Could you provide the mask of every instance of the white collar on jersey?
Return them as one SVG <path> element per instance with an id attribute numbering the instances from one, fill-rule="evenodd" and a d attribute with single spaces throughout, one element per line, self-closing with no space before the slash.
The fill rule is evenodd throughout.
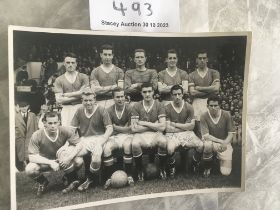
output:
<path id="1" fill-rule="evenodd" d="M 221 117 L 222 110 L 220 108 L 218 115 L 218 116 L 216 120 L 214 120 L 209 111 L 209 109 L 207 110 L 210 117 L 213 123 L 216 124 L 218 123 Z"/>
<path id="2" fill-rule="evenodd" d="M 208 72 L 208 68 L 206 66 L 206 72 L 205 70 L 204 74 L 200 74 L 202 73 L 197 69 L 198 75 L 202 78 L 204 78 Z"/>
<path id="3" fill-rule="evenodd" d="M 67 73 L 69 72 L 65 72 L 65 74 L 64 74 L 66 79 L 69 83 L 73 84 L 76 80 L 78 73 L 76 70 L 73 74 L 74 75 Z"/>
<path id="4" fill-rule="evenodd" d="M 47 137 L 51 142 L 54 142 L 58 139 L 59 131 L 57 128 L 57 133 L 55 139 L 53 139 L 50 137 L 44 127 L 44 132 Z"/>
<path id="5" fill-rule="evenodd" d="M 116 107 L 116 104 L 115 107 L 115 111 L 116 115 L 119 120 L 122 118 L 125 108 L 125 104 L 124 103 L 123 109 L 119 117 Z"/>
<path id="6" fill-rule="evenodd" d="M 172 100 L 171 104 L 173 108 L 178 114 L 181 113 L 182 110 L 184 106 L 184 102 L 183 100 L 182 106 L 178 108 L 176 107 L 175 106 L 173 101 Z"/>
<path id="7" fill-rule="evenodd" d="M 84 110 L 85 115 L 88 119 L 92 117 L 96 110 L 97 110 L 98 104 L 96 104 L 96 106 L 94 108 L 92 113 L 90 114 L 87 113 L 85 107 Z"/>
<path id="8" fill-rule="evenodd" d="M 154 104 L 155 100 L 153 100 L 152 105 L 149 107 L 145 106 L 144 101 L 143 99 L 143 106 L 146 112 L 149 113 L 152 108 Z"/>
<path id="9" fill-rule="evenodd" d="M 170 77 L 174 77 L 175 76 L 177 72 L 177 67 L 174 72 L 170 72 L 167 67 L 166 70 Z"/>
<path id="10" fill-rule="evenodd" d="M 106 73 L 110 73 L 113 69 L 114 68 L 114 64 L 111 64 L 111 66 L 109 68 L 104 66 L 102 63 L 100 66 L 102 70 Z"/>

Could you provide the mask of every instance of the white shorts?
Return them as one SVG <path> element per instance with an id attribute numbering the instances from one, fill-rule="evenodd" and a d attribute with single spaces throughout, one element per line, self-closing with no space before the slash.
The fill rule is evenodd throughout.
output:
<path id="1" fill-rule="evenodd" d="M 163 134 L 161 132 L 157 132 L 147 131 L 148 132 L 138 133 L 134 134 L 133 141 L 139 141 L 141 146 L 141 147 L 146 148 L 152 148 L 156 147 L 160 138 L 165 138 Z"/>
<path id="2" fill-rule="evenodd" d="M 208 109 L 207 106 L 207 98 L 205 99 L 198 98 L 194 98 L 193 100 L 192 107 L 193 105 L 195 119 L 198 121 L 200 121 L 200 117 L 205 111 L 206 113 Z"/>
<path id="3" fill-rule="evenodd" d="M 62 126 L 71 126 L 71 122 L 78 108 L 82 106 L 82 104 L 77 104 L 75 105 L 63 105 L 63 107 L 61 111 L 61 122 Z"/>
<path id="4" fill-rule="evenodd" d="M 203 146 L 203 142 L 197 137 L 193 131 L 183 131 L 185 132 L 171 133 L 166 133 L 167 140 L 168 142 L 171 141 L 175 143 L 176 147 L 182 146 L 183 147 L 193 148 L 201 147 Z"/>
<path id="5" fill-rule="evenodd" d="M 88 153 L 89 152 L 97 156 L 101 156 L 103 152 L 103 145 L 101 141 L 101 137 L 103 140 L 103 136 L 92 136 L 88 137 L 81 137 L 81 139 L 80 144 L 82 145 L 82 149 L 80 153 L 77 155 L 82 156 Z"/>
<path id="6" fill-rule="evenodd" d="M 125 141 L 130 141 L 128 140 L 132 141 L 133 137 L 133 135 L 131 134 L 119 133 L 119 134 L 111 136 L 106 143 L 107 144 L 112 144 L 115 150 L 116 149 L 122 149 L 123 147 L 123 145 Z"/>
<path id="7" fill-rule="evenodd" d="M 221 146 L 221 144 L 213 142 L 213 151 L 217 153 L 217 156 L 219 160 L 227 160 L 231 161 L 232 159 L 232 157 L 233 149 L 231 144 L 228 144 L 226 149 L 224 152 Z"/>

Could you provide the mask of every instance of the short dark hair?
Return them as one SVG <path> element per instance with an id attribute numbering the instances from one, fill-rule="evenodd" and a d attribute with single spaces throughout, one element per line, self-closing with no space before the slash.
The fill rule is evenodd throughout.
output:
<path id="1" fill-rule="evenodd" d="M 139 52 L 143 52 L 146 58 L 146 51 L 143 49 L 135 49 L 134 52 L 134 57 L 136 53 Z"/>
<path id="2" fill-rule="evenodd" d="M 217 101 L 220 106 L 221 104 L 221 98 L 219 96 L 215 95 L 211 96 L 207 99 L 207 105 L 209 105 L 210 101 L 212 101 L 216 102 Z"/>
<path id="3" fill-rule="evenodd" d="M 179 85 L 175 85 L 171 87 L 170 93 L 172 94 L 174 90 L 181 90 L 182 94 L 184 93 L 183 88 Z"/>
<path id="4" fill-rule="evenodd" d="M 198 51 L 197 49 L 196 56 L 197 58 L 198 56 L 198 54 L 206 54 L 208 58 L 208 53 L 206 49 L 199 49 Z"/>
<path id="5" fill-rule="evenodd" d="M 57 115 L 58 119 L 60 119 L 59 116 L 58 112 L 53 111 L 49 111 L 47 112 L 46 112 L 42 120 L 42 121 L 46 121 L 48 117 L 49 118 L 56 117 Z"/>
<path id="6" fill-rule="evenodd" d="M 64 59 L 67 57 L 76 58 L 77 60 L 77 55 L 75 53 L 71 52 L 67 53 L 66 53 L 64 57 Z"/>
<path id="7" fill-rule="evenodd" d="M 177 57 L 177 51 L 174 49 L 169 49 L 167 52 L 167 58 L 169 53 L 176 54 Z"/>
<path id="8" fill-rule="evenodd" d="M 154 89 L 153 84 L 151 83 L 143 83 L 141 86 L 141 92 L 143 88 L 146 88 L 151 87 L 153 91 Z"/>
<path id="9" fill-rule="evenodd" d="M 105 44 L 101 46 L 100 49 L 100 53 L 103 53 L 103 50 L 112 50 L 113 55 L 114 54 L 114 50 L 112 45 L 108 44 Z"/>
<path id="10" fill-rule="evenodd" d="M 120 92 L 123 91 L 124 93 L 124 89 L 120 88 L 122 87 L 118 87 L 113 90 L 112 91 L 112 97 L 114 98 L 116 92 Z"/>

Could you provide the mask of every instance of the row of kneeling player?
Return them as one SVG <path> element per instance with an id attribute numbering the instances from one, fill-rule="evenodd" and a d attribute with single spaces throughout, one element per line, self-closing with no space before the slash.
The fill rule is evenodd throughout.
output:
<path id="1" fill-rule="evenodd" d="M 98 179 L 102 161 L 104 163 L 105 189 L 109 188 L 111 184 L 111 176 L 114 171 L 114 162 L 113 151 L 117 149 L 123 149 L 123 155 L 124 169 L 128 176 L 128 184 L 133 186 L 134 182 L 132 177 L 133 159 L 137 173 L 137 181 L 144 181 L 144 176 L 142 166 L 142 160 L 143 150 L 153 148 L 158 150 L 160 179 L 166 179 L 167 175 L 166 171 L 167 167 L 172 178 L 175 174 L 175 162 L 174 153 L 178 147 L 196 149 L 193 158 L 193 166 L 196 171 L 202 159 L 205 163 L 204 176 L 209 176 L 211 170 L 213 155 L 215 151 L 220 161 L 220 170 L 223 175 L 229 175 L 231 171 L 231 165 L 232 153 L 231 140 L 233 136 L 234 128 L 230 113 L 220 109 L 219 97 L 214 96 L 208 98 L 207 103 L 208 111 L 200 116 L 201 139 L 193 131 L 195 126 L 194 111 L 191 105 L 183 100 L 183 88 L 179 85 L 174 85 L 171 89 L 172 101 L 165 106 L 153 98 L 154 90 L 152 84 L 144 83 L 141 87 L 142 101 L 136 103 L 132 106 L 126 103 L 124 91 L 120 88 L 112 91 L 114 103 L 108 110 L 95 103 L 95 94 L 91 91 L 84 92 L 82 96 L 82 105 L 75 113 L 71 123 L 72 127 L 60 126 L 58 114 L 54 112 L 46 113 L 44 117 L 45 127 L 37 131 L 32 135 L 29 146 L 29 163 L 26 168 L 27 174 L 39 183 L 38 195 L 42 194 L 49 182 L 44 176 L 42 172 L 51 169 L 56 171 L 62 168 L 65 172 L 64 180 L 67 187 L 62 190 L 64 194 L 77 188 L 80 191 L 85 191 Z M 78 180 L 77 172 L 84 162 L 86 180 L 82 183 Z"/>

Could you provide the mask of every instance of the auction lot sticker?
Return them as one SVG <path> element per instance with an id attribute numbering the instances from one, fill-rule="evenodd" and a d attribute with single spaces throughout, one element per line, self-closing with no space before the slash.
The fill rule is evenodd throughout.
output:
<path id="1" fill-rule="evenodd" d="M 90 10 L 90 22 L 92 30 L 125 31 L 130 32 L 180 32 L 179 0 L 110 0 L 89 0 Z"/>

